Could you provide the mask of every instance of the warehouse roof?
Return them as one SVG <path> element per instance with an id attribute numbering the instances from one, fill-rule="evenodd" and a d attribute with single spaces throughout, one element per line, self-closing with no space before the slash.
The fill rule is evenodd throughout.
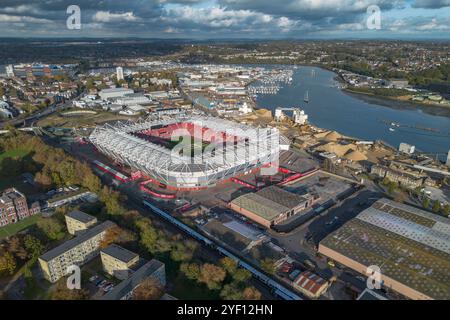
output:
<path id="1" fill-rule="evenodd" d="M 96 220 L 97 219 L 93 216 L 78 210 L 75 210 L 67 214 L 67 216 L 73 219 L 77 220 L 81 222 L 86 223 Z"/>
<path id="2" fill-rule="evenodd" d="M 279 215 L 289 210 L 290 209 L 286 207 L 270 200 L 261 196 L 256 193 L 250 193 L 241 196 L 233 200 L 232 204 L 249 211 L 260 216 L 265 219 L 270 221 L 274 219 Z"/>
<path id="3" fill-rule="evenodd" d="M 102 249 L 101 252 L 113 257 L 125 263 L 127 263 L 137 257 L 139 255 L 135 253 L 119 246 L 115 244 L 112 244 L 106 248 Z"/>
<path id="4" fill-rule="evenodd" d="M 285 190 L 277 186 L 273 185 L 262 189 L 256 193 L 258 195 L 270 200 L 290 209 L 297 207 L 301 203 L 306 202 L 306 198 L 302 196 Z"/>
<path id="5" fill-rule="evenodd" d="M 320 245 L 344 256 L 365 266 L 375 265 L 380 266 L 382 275 L 397 281 L 415 290 L 435 299 L 450 299 L 450 221 L 437 215 L 409 206 L 385 199 L 380 199 L 371 207 L 365 210 L 353 219 L 321 241 Z"/>
<path id="6" fill-rule="evenodd" d="M 61 255 L 77 246 L 82 243 L 87 241 L 102 232 L 116 225 L 110 221 L 106 221 L 93 227 L 89 229 L 72 239 L 65 242 L 61 245 L 43 254 L 40 258 L 45 261 L 50 261 L 55 258 Z"/>

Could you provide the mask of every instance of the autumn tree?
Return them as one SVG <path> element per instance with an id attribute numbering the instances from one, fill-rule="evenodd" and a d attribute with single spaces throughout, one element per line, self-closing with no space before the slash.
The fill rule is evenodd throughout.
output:
<path id="1" fill-rule="evenodd" d="M 198 279 L 198 281 L 206 284 L 209 289 L 219 289 L 222 283 L 226 276 L 226 273 L 224 269 L 220 267 L 213 264 L 208 263 L 204 263 L 200 268 L 200 275 Z"/>
<path id="2" fill-rule="evenodd" d="M 198 264 L 194 263 L 182 263 L 180 266 L 180 270 L 188 279 L 193 280 L 198 280 L 200 276 L 200 267 Z"/>
<path id="3" fill-rule="evenodd" d="M 242 291 L 235 282 L 230 284 L 226 284 L 223 288 L 220 293 L 220 297 L 224 300 L 240 300 L 243 298 L 242 295 Z"/>
<path id="4" fill-rule="evenodd" d="M 176 241 L 173 242 L 170 253 L 172 260 L 177 261 L 188 261 L 192 260 L 193 256 L 194 253 L 198 246 L 197 243 L 191 240 L 186 240 L 188 241 L 182 242 L 180 238 L 180 240 Z"/>
<path id="5" fill-rule="evenodd" d="M 262 296 L 260 291 L 255 288 L 255 287 L 252 286 L 250 287 L 245 288 L 242 294 L 242 298 L 245 300 L 260 300 Z"/>
<path id="6" fill-rule="evenodd" d="M 225 257 L 221 259 L 220 259 L 219 263 L 227 272 L 227 273 L 231 275 L 235 273 L 238 267 L 238 265 L 237 261 L 229 257 Z"/>
<path id="7" fill-rule="evenodd" d="M 14 235 L 7 239 L 5 244 L 6 248 L 6 250 L 14 255 L 18 258 L 22 260 L 25 260 L 28 256 L 28 254 L 26 250 L 23 245 L 23 243 L 20 237 L 16 235 Z"/>
<path id="8" fill-rule="evenodd" d="M 113 243 L 125 243 L 133 241 L 136 239 L 136 236 L 130 231 L 116 225 L 107 230 L 100 244 L 100 248 L 105 248 L 112 244 Z"/>
<path id="9" fill-rule="evenodd" d="M 151 277 L 144 280 L 133 292 L 132 300 L 158 300 L 163 296 L 164 292 L 164 288 L 160 282 L 156 279 Z"/>
<path id="10" fill-rule="evenodd" d="M 13 274 L 16 268 L 16 261 L 13 255 L 9 252 L 4 252 L 4 253 L 0 255 L 0 273 L 5 272 L 11 275 Z"/>

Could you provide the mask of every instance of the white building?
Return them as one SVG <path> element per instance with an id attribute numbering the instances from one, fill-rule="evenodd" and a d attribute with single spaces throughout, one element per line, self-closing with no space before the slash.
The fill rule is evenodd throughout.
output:
<path id="1" fill-rule="evenodd" d="M 116 69 L 116 73 L 117 79 L 118 81 L 123 80 L 124 80 L 123 68 L 121 67 L 117 67 Z"/>
<path id="2" fill-rule="evenodd" d="M 446 165 L 450 167 L 450 149 L 447 156 L 447 158 Z"/>
<path id="3" fill-rule="evenodd" d="M 104 100 L 106 100 L 109 98 L 116 98 L 123 97 L 128 94 L 132 94 L 135 92 L 131 89 L 123 88 L 111 88 L 109 89 L 105 89 L 100 91 L 99 94 L 100 98 Z"/>
<path id="4" fill-rule="evenodd" d="M 5 69 L 6 69 L 6 73 L 7 77 L 14 77 L 14 69 L 13 65 L 9 64 L 11 65 L 7 65 Z"/>
<path id="5" fill-rule="evenodd" d="M 409 154 L 413 154 L 415 151 L 415 147 L 414 145 L 410 145 L 406 143 L 400 143 L 399 150 L 401 152 Z"/>
<path id="6" fill-rule="evenodd" d="M 239 112 L 243 114 L 247 114 L 252 112 L 253 111 L 251 107 L 245 102 L 239 107 Z"/>

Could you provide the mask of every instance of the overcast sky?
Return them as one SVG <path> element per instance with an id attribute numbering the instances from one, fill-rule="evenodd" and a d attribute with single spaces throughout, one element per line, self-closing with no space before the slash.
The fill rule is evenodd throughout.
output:
<path id="1" fill-rule="evenodd" d="M 0 0 L 0 37 L 131 37 L 208 39 L 219 38 L 253 38 L 257 39 L 296 38 L 423 38 L 428 39 L 437 38 L 450 40 L 450 0 L 97 0 Z M 78 5 L 81 10 L 81 30 L 69 30 L 66 25 L 66 21 L 69 16 L 66 12 L 69 5 Z M 381 30 L 368 29 L 366 22 L 369 16 L 366 9 L 371 5 L 377 5 L 381 10 Z"/>

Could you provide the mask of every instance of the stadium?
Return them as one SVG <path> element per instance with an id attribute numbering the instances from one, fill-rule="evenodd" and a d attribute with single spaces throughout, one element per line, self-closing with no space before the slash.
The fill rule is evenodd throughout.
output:
<path id="1" fill-rule="evenodd" d="M 278 130 L 274 128 L 257 128 L 214 117 L 177 115 L 169 119 L 159 120 L 153 120 L 149 119 L 138 122 L 118 122 L 114 124 L 106 124 L 95 128 L 89 139 L 98 150 L 120 164 L 126 165 L 152 179 L 164 187 L 180 190 L 205 188 L 216 185 L 217 183 L 262 167 L 267 167 L 278 160 L 280 149 L 280 136 Z"/>

